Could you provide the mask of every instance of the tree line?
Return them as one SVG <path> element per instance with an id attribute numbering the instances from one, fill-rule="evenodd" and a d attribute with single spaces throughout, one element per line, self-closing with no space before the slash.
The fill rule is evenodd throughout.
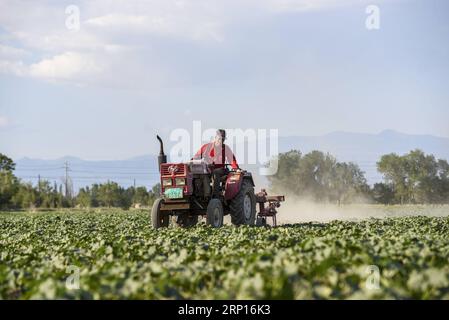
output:
<path id="1" fill-rule="evenodd" d="M 383 182 L 369 186 L 364 173 L 357 164 L 350 162 L 338 162 L 336 158 L 328 153 L 317 151 L 303 154 L 297 149 L 278 155 L 278 170 L 276 174 L 268 177 L 271 188 L 274 192 L 308 199 L 320 202 L 338 203 L 368 202 L 386 204 L 438 204 L 449 203 L 449 163 L 445 160 L 437 159 L 432 155 L 427 155 L 420 150 L 414 150 L 402 156 L 394 153 L 383 155 L 377 163 L 377 169 L 383 176 Z M 151 206 L 160 193 L 160 184 L 155 185 L 150 191 L 145 187 L 133 187 L 125 188 L 114 182 L 93 185 L 80 189 L 76 197 L 67 192 L 63 193 L 62 185 L 43 180 L 34 186 L 30 183 L 23 182 L 14 175 L 15 165 L 12 159 L 0 153 L 0 209 L 59 208 L 82 207 L 118 207 L 127 209 L 132 206 Z"/>
<path id="2" fill-rule="evenodd" d="M 124 188 L 115 182 L 109 182 L 101 184 L 94 184 L 89 187 L 81 188 L 76 196 L 72 196 L 70 192 L 63 192 L 63 185 L 53 184 L 46 180 L 41 180 L 34 186 L 30 183 L 23 182 L 14 175 L 15 165 L 12 159 L 0 153 L 0 209 L 19 209 L 42 208 L 49 209 L 53 208 L 92 207 L 118 207 L 127 209 L 133 206 L 151 206 L 154 201 L 159 195 L 160 185 L 156 184 L 150 191 L 144 186 Z"/>
<path id="3" fill-rule="evenodd" d="M 449 163 L 445 160 L 437 159 L 432 155 L 427 155 L 418 149 L 401 156 L 394 153 L 383 155 L 377 163 L 377 169 L 383 176 L 383 182 L 375 183 L 372 187 L 368 185 L 363 172 L 356 163 L 339 162 L 331 154 L 315 151 L 303 155 L 299 150 L 293 150 L 285 153 L 281 153 L 278 157 L 278 170 L 276 174 L 268 177 L 273 191 L 321 202 L 337 203 L 368 202 L 386 204 L 440 204 L 449 203 Z"/>

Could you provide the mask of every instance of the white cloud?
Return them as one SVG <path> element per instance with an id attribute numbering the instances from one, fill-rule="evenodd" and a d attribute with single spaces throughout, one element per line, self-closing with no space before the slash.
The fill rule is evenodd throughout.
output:
<path id="1" fill-rule="evenodd" d="M 43 29 L 20 31 L 14 31 L 12 34 L 16 40 L 21 42 L 24 46 L 34 50 L 36 52 L 59 53 L 62 51 L 67 51 L 72 50 L 83 51 L 87 50 L 89 51 L 103 48 L 107 43 L 92 32 L 72 32 L 64 28 L 60 28 L 56 30 L 47 30 Z"/>
<path id="2" fill-rule="evenodd" d="M 28 2 L 0 0 L 0 24 L 7 35 L 2 35 L 0 49 L 0 72 L 55 81 L 72 81 L 76 83 L 93 83 L 100 80 L 101 85 L 108 85 L 111 81 L 119 85 L 126 83 L 131 87 L 137 83 L 158 84 L 192 81 L 199 75 L 204 59 L 207 64 L 203 71 L 213 73 L 210 67 L 216 65 L 209 58 L 213 53 L 216 58 L 223 52 L 236 53 L 240 48 L 232 48 L 234 39 L 239 36 L 240 25 L 252 25 L 251 19 L 261 19 L 286 12 L 299 12 L 322 9 L 355 3 L 366 0 L 229 0 L 225 1 L 203 0 L 188 1 L 184 0 L 156 0 L 148 2 L 137 0 L 122 1 L 112 0 L 73 1 L 73 5 L 79 5 L 81 23 L 79 31 L 75 32 L 65 27 L 65 4 L 57 2 L 46 2 L 37 6 Z M 206 59 L 197 58 L 202 53 L 206 54 Z M 19 44 L 15 47 L 9 45 L 5 42 Z"/>
<path id="3" fill-rule="evenodd" d="M 16 59 L 25 57 L 25 56 L 29 55 L 29 52 L 21 48 L 17 48 L 10 46 L 0 44 L 0 58 L 12 59 Z"/>
<path id="4" fill-rule="evenodd" d="M 117 28 L 117 27 L 121 28 L 125 27 L 126 28 L 146 28 L 150 21 L 147 16 L 141 15 L 135 15 L 113 14 L 105 15 L 89 19 L 85 21 L 86 24 L 98 27 L 113 27 Z M 162 21 L 158 21 L 156 18 L 155 24 L 161 24 Z"/>
<path id="5" fill-rule="evenodd" d="M 222 24 L 215 19 L 196 18 L 189 15 L 173 14 L 173 13 L 137 15 L 131 14 L 124 14 L 113 13 L 105 15 L 99 16 L 89 19 L 84 22 L 85 26 L 93 28 L 97 30 L 107 30 L 115 33 L 119 32 L 124 33 L 142 33 L 183 38 L 198 41 L 222 41 L 223 37 L 220 30 Z"/>
<path id="6" fill-rule="evenodd" d="M 266 7 L 275 12 L 303 12 L 317 10 L 323 10 L 339 6 L 344 6 L 354 4 L 359 4 L 363 2 L 369 2 L 366 0 L 262 0 L 262 2 Z"/>
<path id="7" fill-rule="evenodd" d="M 18 76 L 23 76 L 27 74 L 27 68 L 22 61 L 2 60 L 0 60 L 0 73 L 8 74 L 12 74 Z"/>
<path id="8" fill-rule="evenodd" d="M 102 64 L 100 61 L 96 60 L 94 56 L 90 55 L 73 52 L 67 52 L 48 59 L 44 59 L 39 62 L 29 66 L 29 74 L 33 77 L 55 80 L 82 80 L 85 78 L 102 72 Z"/>
<path id="9" fill-rule="evenodd" d="M 1 44 L 0 45 L 0 73 L 12 74 L 18 76 L 22 76 L 26 71 L 26 67 L 22 61 L 22 59 L 28 56 L 29 52 L 23 49 Z"/>

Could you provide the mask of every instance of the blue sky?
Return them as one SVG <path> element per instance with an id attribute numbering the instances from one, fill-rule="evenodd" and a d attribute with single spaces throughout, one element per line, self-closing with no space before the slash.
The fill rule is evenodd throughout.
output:
<path id="1" fill-rule="evenodd" d="M 156 151 L 155 132 L 167 137 L 171 130 L 178 128 L 192 129 L 192 120 L 202 120 L 203 127 L 246 128 L 278 128 L 280 135 L 320 135 L 339 130 L 374 133 L 387 129 L 416 134 L 430 134 L 449 137 L 449 3 L 445 1 L 282 0 L 220 1 L 69 1 L 0 1 L 0 151 L 15 158 L 28 157 L 51 158 L 72 155 L 87 159 L 122 159 Z M 69 4 L 76 4 L 80 10 L 80 30 L 67 30 L 65 8 Z M 380 8 L 380 30 L 367 30 L 365 9 L 372 3 Z"/>

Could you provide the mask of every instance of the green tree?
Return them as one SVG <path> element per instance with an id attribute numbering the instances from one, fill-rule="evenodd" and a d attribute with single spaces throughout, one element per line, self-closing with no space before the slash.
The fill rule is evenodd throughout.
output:
<path id="1" fill-rule="evenodd" d="M 21 208 L 26 209 L 35 208 L 37 205 L 38 194 L 37 190 L 33 187 L 31 183 L 21 183 L 17 192 L 14 196 L 12 200 L 13 203 L 15 208 Z"/>
<path id="2" fill-rule="evenodd" d="M 151 190 L 151 193 L 157 197 L 159 197 L 161 193 L 161 187 L 160 183 L 158 183 L 154 185 Z"/>
<path id="3" fill-rule="evenodd" d="M 331 176 L 331 180 L 330 193 L 335 195 L 335 199 L 339 204 L 342 202 L 351 202 L 357 200 L 357 198 L 363 196 L 367 196 L 370 190 L 363 172 L 358 166 L 357 164 L 349 162 L 351 163 L 336 163 L 333 172 L 334 172 Z"/>
<path id="4" fill-rule="evenodd" d="M 93 184 L 90 191 L 91 202 L 91 206 L 94 207 L 98 207 L 100 206 L 99 193 L 99 185 L 97 184 Z"/>
<path id="5" fill-rule="evenodd" d="M 392 204 L 394 203 L 395 195 L 392 186 L 385 183 L 375 183 L 372 190 L 373 199 L 377 202 L 383 204 Z"/>
<path id="6" fill-rule="evenodd" d="M 274 192 L 283 192 L 286 190 L 292 190 L 294 193 L 297 192 L 298 186 L 296 181 L 299 179 L 292 178 L 298 175 L 297 171 L 299 166 L 302 155 L 300 151 L 296 150 L 292 150 L 285 153 L 280 153 L 278 157 L 278 170 L 274 175 L 268 176 L 268 179 Z"/>
<path id="7" fill-rule="evenodd" d="M 20 185 L 18 179 L 14 176 L 12 172 L 8 171 L 1 170 L 0 173 L 0 209 L 5 209 L 10 208 L 15 206 L 12 201 L 14 197 L 19 190 Z"/>
<path id="8" fill-rule="evenodd" d="M 135 190 L 133 198 L 133 202 L 134 204 L 149 205 L 149 201 L 150 197 L 149 193 L 146 188 L 147 187 L 140 186 L 142 187 L 137 187 Z"/>
<path id="9" fill-rule="evenodd" d="M 98 201 L 100 206 L 111 207 L 119 207 L 124 209 L 128 209 L 132 204 L 132 200 L 127 193 L 125 189 L 121 187 L 115 182 L 108 182 L 105 184 L 100 184 L 98 188 Z"/>
<path id="10" fill-rule="evenodd" d="M 160 183 L 156 183 L 148 193 L 149 197 L 148 204 L 150 207 L 158 197 L 159 198 L 161 194 L 161 187 Z"/>
<path id="11" fill-rule="evenodd" d="M 38 184 L 37 189 L 37 207 L 42 208 L 56 208 L 57 202 L 54 196 L 53 189 L 49 181 L 45 180 L 41 180 Z"/>
<path id="12" fill-rule="evenodd" d="M 118 184 L 114 182 L 108 182 L 104 184 L 100 184 L 98 190 L 98 198 L 100 206 L 111 207 L 115 206 L 119 200 L 120 199 L 120 195 L 119 188 Z"/>
<path id="13" fill-rule="evenodd" d="M 383 174 L 386 183 L 392 186 L 395 195 L 395 199 L 402 204 L 409 200 L 409 190 L 407 180 L 407 171 L 406 164 L 403 158 L 393 152 L 392 154 L 383 155 L 380 160 L 377 164 L 378 171 Z"/>
<path id="14" fill-rule="evenodd" d="M 296 188 L 296 194 L 309 196 L 316 201 L 329 201 L 332 196 L 329 192 L 333 185 L 332 177 L 334 173 L 334 169 L 337 163 L 335 158 L 328 154 L 315 150 L 303 156 L 300 161 L 297 170 L 292 172 L 295 176 Z"/>
<path id="15" fill-rule="evenodd" d="M 443 203 L 449 203 L 449 165 L 447 161 L 439 159 L 438 161 L 437 168 L 437 174 L 436 174 L 438 181 L 437 189 L 438 197 L 438 202 Z"/>
<path id="16" fill-rule="evenodd" d="M 57 190 L 59 190 L 58 186 L 56 182 L 54 182 L 54 184 L 52 192 L 52 198 L 54 202 L 54 207 L 57 208 L 62 208 L 63 206 L 64 200 L 63 202 L 63 197 L 62 193 Z"/>
<path id="17" fill-rule="evenodd" d="M 10 208 L 14 206 L 12 200 L 18 191 L 20 186 L 19 180 L 14 176 L 13 172 L 15 168 L 15 164 L 12 159 L 11 159 L 5 155 L 0 153 L 0 209 L 5 209 Z"/>
<path id="18" fill-rule="evenodd" d="M 92 204 L 91 193 L 89 187 L 85 187 L 87 188 L 81 188 L 75 200 L 77 205 L 82 206 L 80 207 L 87 208 L 92 206 Z"/>
<path id="19" fill-rule="evenodd" d="M 7 172 L 13 172 L 15 169 L 15 164 L 12 159 L 1 153 L 0 154 L 0 171 Z"/>
<path id="20" fill-rule="evenodd" d="M 316 201 L 335 202 L 349 202 L 354 200 L 369 193 L 369 187 L 366 182 L 364 174 L 356 164 L 352 163 L 339 163 L 332 155 L 318 151 L 313 151 L 303 156 L 299 151 L 293 150 L 286 153 L 279 154 L 278 159 L 278 170 L 276 174 L 268 177 L 273 192 L 279 192 L 295 196 L 310 198 Z"/>
<path id="21" fill-rule="evenodd" d="M 383 174 L 386 183 L 392 186 L 395 196 L 396 201 L 400 203 L 436 203 L 447 202 L 447 190 L 449 187 L 448 178 L 449 166 L 446 160 L 436 160 L 433 155 L 426 155 L 420 150 L 416 149 L 411 151 L 407 154 L 400 156 L 393 154 L 384 155 L 377 164 L 379 172 Z"/>

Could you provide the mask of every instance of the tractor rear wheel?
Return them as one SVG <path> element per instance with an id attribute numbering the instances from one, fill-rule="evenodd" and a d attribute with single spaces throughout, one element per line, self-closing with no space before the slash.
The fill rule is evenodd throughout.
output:
<path id="1" fill-rule="evenodd" d="M 206 224 L 211 226 L 215 228 L 218 228 L 223 226 L 223 207 L 221 201 L 218 199 L 211 199 L 209 202 L 207 209 L 207 215 Z"/>
<path id="2" fill-rule="evenodd" d="M 152 226 L 156 229 L 164 227 L 168 227 L 169 223 L 169 215 L 162 212 L 160 209 L 163 199 L 159 198 L 160 199 L 156 199 L 152 207 L 151 214 L 151 216 Z"/>
<path id="3" fill-rule="evenodd" d="M 198 216 L 196 215 L 180 214 L 182 215 L 177 216 L 176 220 L 176 224 L 180 227 L 185 228 L 187 228 L 195 226 L 198 222 Z"/>
<path id="4" fill-rule="evenodd" d="M 242 183 L 239 193 L 231 200 L 230 204 L 230 208 L 231 222 L 235 225 L 254 225 L 256 216 L 256 200 L 253 186 L 249 180 L 245 179 Z"/>

